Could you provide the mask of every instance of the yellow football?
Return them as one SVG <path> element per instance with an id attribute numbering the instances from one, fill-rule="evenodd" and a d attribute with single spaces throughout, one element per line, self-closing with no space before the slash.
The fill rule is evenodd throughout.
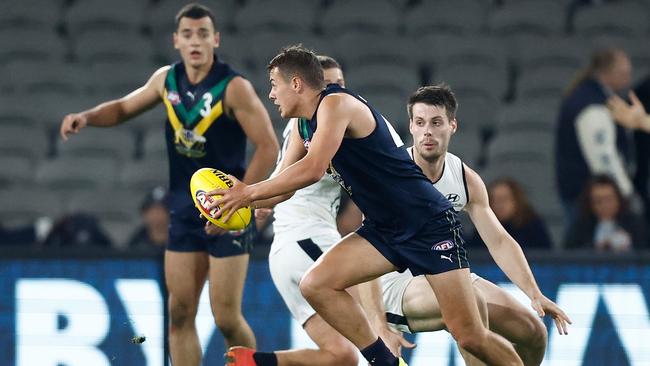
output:
<path id="1" fill-rule="evenodd" d="M 221 219 L 226 216 L 227 212 L 222 213 L 221 218 L 214 218 L 218 208 L 209 209 L 209 205 L 221 196 L 210 196 L 205 193 L 217 189 L 222 188 L 227 189 L 232 187 L 234 183 L 226 174 L 219 170 L 210 168 L 201 168 L 192 175 L 190 182 L 190 187 L 192 198 L 201 215 L 215 225 L 224 229 L 232 231 L 241 230 L 248 226 L 251 220 L 252 214 L 250 207 L 243 207 L 237 210 L 226 223 Z"/>

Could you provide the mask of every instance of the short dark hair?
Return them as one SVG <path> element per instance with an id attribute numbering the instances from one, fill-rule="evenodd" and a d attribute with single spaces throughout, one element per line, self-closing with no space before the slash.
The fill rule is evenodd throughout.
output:
<path id="1" fill-rule="evenodd" d="M 300 45 L 292 45 L 282 49 L 280 53 L 273 58 L 267 66 L 268 72 L 277 67 L 279 71 L 287 81 L 291 77 L 298 76 L 304 80 L 308 85 L 316 89 L 323 88 L 324 81 L 323 70 L 318 58 L 314 52 Z"/>
<path id="2" fill-rule="evenodd" d="M 455 118 L 458 106 L 457 100 L 451 88 L 446 83 L 442 83 L 430 86 L 423 86 L 417 89 L 409 98 L 407 106 L 408 114 L 410 120 L 412 117 L 412 109 L 414 104 L 419 103 L 423 103 L 428 105 L 445 107 L 446 113 L 449 120 L 453 120 Z"/>
<path id="3" fill-rule="evenodd" d="M 175 27 L 177 31 L 182 18 L 185 17 L 192 19 L 200 19 L 205 17 L 209 17 L 213 25 L 215 33 L 217 29 L 215 18 L 213 13 L 211 9 L 201 4 L 195 3 L 191 3 L 186 5 L 179 11 L 175 17 Z"/>
<path id="4" fill-rule="evenodd" d="M 341 67 L 339 63 L 333 58 L 329 56 L 323 55 L 317 55 L 318 61 L 319 61 L 321 66 L 324 70 L 336 68 L 341 69 Z"/>

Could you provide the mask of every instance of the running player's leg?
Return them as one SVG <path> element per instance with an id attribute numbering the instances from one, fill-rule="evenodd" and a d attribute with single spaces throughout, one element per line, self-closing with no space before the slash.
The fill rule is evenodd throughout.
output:
<path id="1" fill-rule="evenodd" d="M 537 315 L 530 311 L 504 290 L 492 283 L 484 279 L 480 278 L 474 282 L 475 288 L 479 288 L 485 296 L 487 302 L 490 326 L 490 329 L 503 336 L 515 345 L 517 352 L 521 357 L 525 365 L 540 365 L 544 357 L 547 341 L 547 329 Z"/>
<path id="2" fill-rule="evenodd" d="M 314 316 L 310 317 L 304 325 L 305 330 L 309 336 L 317 345 L 319 349 L 300 349 L 275 352 L 278 362 L 278 366 L 327 366 L 331 365 L 352 366 L 358 365 L 358 360 L 357 351 L 354 345 L 323 320 L 317 313 Z"/>
<path id="3" fill-rule="evenodd" d="M 460 347 L 470 352 L 475 356 L 488 364 L 499 365 L 524 365 L 510 343 L 502 337 L 490 331 L 482 324 L 478 308 L 476 304 L 474 292 L 470 277 L 469 269 L 465 268 L 432 275 L 425 275 L 437 298 L 442 316 L 448 329 Z"/>
<path id="4" fill-rule="evenodd" d="M 241 255 L 218 258 L 211 255 L 210 260 L 209 278 L 210 300 L 211 307 L 215 322 L 222 334 L 227 348 L 233 346 L 242 346 L 256 348 L 256 341 L 252 330 L 243 315 L 241 309 L 243 290 L 249 259 L 249 254 L 239 254 Z"/>
<path id="5" fill-rule="evenodd" d="M 182 366 L 186 365 L 197 366 L 201 364 L 202 353 L 195 325 L 195 320 L 200 294 L 208 272 L 208 257 L 206 252 L 178 252 L 167 250 L 165 254 L 165 277 L 168 294 L 169 324 L 169 344 L 172 364 Z"/>
<path id="6" fill-rule="evenodd" d="M 359 349 L 363 349 L 377 341 L 378 337 L 372 328 L 360 304 L 345 290 L 349 287 L 376 278 L 385 273 L 395 270 L 395 266 L 390 262 L 369 242 L 358 234 L 354 233 L 347 236 L 321 257 L 310 269 L 305 275 L 300 283 L 300 289 L 304 297 L 324 320 L 348 339 Z"/>
<path id="7" fill-rule="evenodd" d="M 395 309 L 398 317 L 402 316 L 407 323 L 410 332 L 422 332 L 437 331 L 446 329 L 440 310 L 438 301 L 431 287 L 424 276 L 413 277 L 408 271 L 403 274 L 392 274 L 387 275 L 389 281 L 383 283 L 389 290 L 384 292 L 385 300 L 387 304 L 392 303 L 401 304 L 401 309 Z M 475 289 L 474 293 L 482 323 L 487 327 L 488 325 L 488 313 L 486 301 L 480 290 Z M 463 348 L 459 347 L 461 355 L 468 366 L 486 365 L 484 363 Z M 404 289 L 400 289 L 403 285 Z"/>

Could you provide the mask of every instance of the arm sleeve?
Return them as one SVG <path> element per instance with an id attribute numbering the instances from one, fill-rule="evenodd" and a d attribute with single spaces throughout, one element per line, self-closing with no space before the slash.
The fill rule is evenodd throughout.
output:
<path id="1" fill-rule="evenodd" d="M 623 159 L 617 150 L 616 143 L 616 131 L 613 119 L 604 105 L 591 105 L 584 109 L 578 116 L 576 122 L 576 131 L 580 147 L 592 174 L 604 173 L 610 175 L 617 183 L 623 194 L 627 197 L 631 196 L 633 192 L 633 187 L 630 178 L 627 173 Z"/>

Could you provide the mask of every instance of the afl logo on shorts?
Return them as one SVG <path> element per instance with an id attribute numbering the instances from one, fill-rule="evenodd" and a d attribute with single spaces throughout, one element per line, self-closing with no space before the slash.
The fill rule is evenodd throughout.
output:
<path id="1" fill-rule="evenodd" d="M 456 245 L 450 240 L 446 240 L 433 245 L 431 249 L 437 251 L 446 251 L 451 249 Z"/>
<path id="2" fill-rule="evenodd" d="M 179 104 L 181 101 L 180 102 L 180 97 L 178 93 L 174 91 L 172 91 L 168 93 L 167 98 L 171 104 L 175 106 Z"/>

